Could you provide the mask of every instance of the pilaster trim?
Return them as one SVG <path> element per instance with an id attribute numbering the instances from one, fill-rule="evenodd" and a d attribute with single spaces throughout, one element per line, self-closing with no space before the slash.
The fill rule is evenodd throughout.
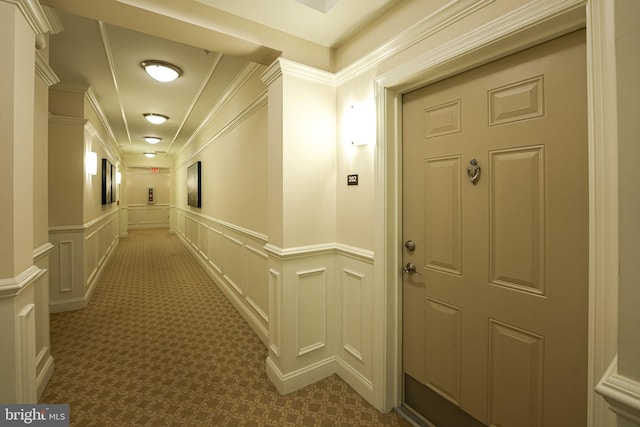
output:
<path id="1" fill-rule="evenodd" d="M 596 391 L 603 396 L 608 404 L 610 409 L 619 416 L 640 425 L 640 383 L 636 380 L 626 377 L 618 372 L 617 359 L 617 355 L 607 370 L 605 374 L 596 387 Z"/>
<path id="2" fill-rule="evenodd" d="M 36 73 L 49 87 L 61 81 L 39 51 L 35 51 L 35 69 Z"/>
<path id="3" fill-rule="evenodd" d="M 52 26 L 47 17 L 40 3 L 36 0 L 0 0 L 17 6 L 20 10 L 36 34 L 43 34 L 52 31 Z"/>
<path id="4" fill-rule="evenodd" d="M 14 278 L 0 279 L 0 298 L 4 298 L 13 297 L 17 295 L 34 282 L 46 271 L 41 269 L 34 265 L 32 265 L 26 270 Z"/>

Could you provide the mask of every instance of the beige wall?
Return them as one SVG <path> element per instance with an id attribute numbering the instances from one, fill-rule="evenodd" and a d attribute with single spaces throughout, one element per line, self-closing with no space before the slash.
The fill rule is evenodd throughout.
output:
<path id="1" fill-rule="evenodd" d="M 235 96 L 218 113 L 198 137 L 179 154 L 174 167 L 175 181 L 173 204 L 179 209 L 198 214 L 258 233 L 266 233 L 266 208 L 267 200 L 266 117 L 267 109 L 264 102 L 249 113 L 245 111 L 258 101 L 264 92 L 264 87 L 259 80 L 259 68 L 257 68 Z M 202 173 L 202 209 L 195 209 L 187 206 L 187 191 L 186 184 L 187 168 L 197 161 L 201 161 Z"/>

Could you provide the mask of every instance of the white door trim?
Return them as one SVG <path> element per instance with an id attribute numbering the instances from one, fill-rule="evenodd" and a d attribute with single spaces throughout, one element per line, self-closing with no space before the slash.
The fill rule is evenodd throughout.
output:
<path id="1" fill-rule="evenodd" d="M 615 352 L 616 323 L 617 307 L 602 296 L 618 287 L 611 279 L 617 268 L 617 252 L 610 249 L 617 246 L 617 224 L 617 199 L 615 195 L 617 182 L 617 146 L 611 142 L 615 136 L 615 114 L 610 114 L 611 102 L 615 108 L 615 68 L 611 71 L 606 53 L 611 47 L 609 43 L 613 27 L 609 27 L 600 13 L 608 7 L 601 0 L 586 2 L 572 2 L 564 7 L 527 17 L 519 23 L 496 21 L 479 38 L 477 33 L 464 36 L 447 45 L 398 66 L 376 78 L 374 83 L 377 109 L 378 137 L 375 156 L 375 184 L 374 285 L 373 308 L 375 313 L 383 313 L 373 329 L 385 331 L 385 335 L 376 337 L 374 348 L 385 349 L 374 370 L 374 384 L 378 384 L 375 399 L 380 409 L 387 411 L 401 405 L 401 324 L 401 196 L 401 142 L 402 95 L 409 91 L 580 28 L 587 26 L 589 96 L 589 147 L 590 239 L 589 373 L 588 426 L 604 426 L 609 416 L 603 401 L 593 391 Z"/>

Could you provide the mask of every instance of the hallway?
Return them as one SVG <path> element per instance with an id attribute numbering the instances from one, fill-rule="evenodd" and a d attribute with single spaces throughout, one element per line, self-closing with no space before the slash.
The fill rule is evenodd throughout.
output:
<path id="1" fill-rule="evenodd" d="M 334 376 L 287 396 L 281 396 L 267 378 L 264 365 L 267 353 L 263 344 L 175 236 L 168 234 L 166 229 L 129 231 L 129 237 L 121 240 L 106 269 L 89 305 L 83 310 L 53 314 L 51 318 L 51 334 L 53 355 L 56 365 L 55 373 L 41 399 L 41 403 L 70 403 L 71 424 L 76 426 L 181 425 L 409 425 L 396 413 L 380 414 L 338 377 Z"/>

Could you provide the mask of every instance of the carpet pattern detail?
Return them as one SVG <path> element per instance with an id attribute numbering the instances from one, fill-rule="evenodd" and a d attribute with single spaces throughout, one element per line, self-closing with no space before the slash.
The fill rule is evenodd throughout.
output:
<path id="1" fill-rule="evenodd" d="M 264 373 L 267 349 L 176 236 L 170 235 L 166 229 L 129 230 L 129 237 L 120 241 L 87 307 L 83 310 L 51 314 L 51 337 L 55 371 L 39 403 L 70 403 L 71 426 L 270 426 L 299 425 L 308 426 L 373 425 L 408 426 L 408 422 L 396 413 L 381 414 L 335 375 L 289 395 L 281 396 Z"/>

